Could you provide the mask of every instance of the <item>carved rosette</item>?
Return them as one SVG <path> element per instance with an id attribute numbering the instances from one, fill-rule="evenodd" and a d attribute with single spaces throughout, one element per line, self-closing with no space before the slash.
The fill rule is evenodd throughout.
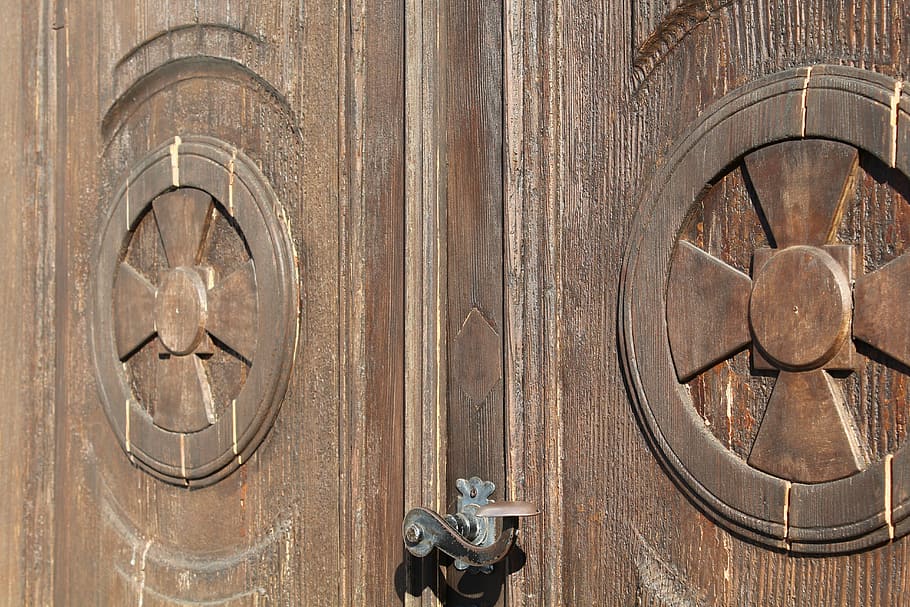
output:
<path id="1" fill-rule="evenodd" d="M 655 451 L 690 497 L 722 525 L 752 540 L 779 549 L 812 554 L 847 552 L 888 542 L 910 531 L 910 447 L 903 443 L 886 453 L 874 452 L 857 430 L 858 409 L 876 411 L 882 408 L 861 406 L 864 395 L 855 382 L 849 399 L 844 386 L 863 371 L 868 357 L 897 375 L 905 375 L 910 361 L 910 325 L 902 306 L 910 285 L 910 252 L 877 266 L 864 259 L 864 237 L 846 241 L 839 236 L 846 210 L 858 206 L 855 184 L 863 156 L 905 179 L 910 172 L 910 118 L 900 82 L 854 68 L 818 66 L 778 74 L 729 95 L 714 106 L 679 145 L 645 191 L 624 261 L 621 292 L 621 350 L 636 409 Z M 705 386 L 723 365 L 741 367 L 747 355 L 746 374 L 765 382 L 748 385 L 761 407 L 744 448 L 734 449 L 732 426 L 719 433 L 703 416 Z M 707 214 L 704 198 L 733 172 L 740 173 L 749 209 L 726 210 L 740 216 L 712 215 L 712 220 L 748 223 L 740 215 L 754 211 L 754 231 L 735 242 L 713 243 L 726 255 L 707 249 L 703 236 Z M 727 422 L 735 423 L 731 411 L 743 394 L 727 387 Z M 748 250 L 729 252 L 746 241 Z M 738 256 L 741 268 L 728 260 Z"/>
<path id="2" fill-rule="evenodd" d="M 259 445 L 274 420 L 287 386 L 297 337 L 298 291 L 293 250 L 285 225 L 275 212 L 281 207 L 258 168 L 240 152 L 211 137 L 178 137 L 150 153 L 123 183 L 115 197 L 98 240 L 92 323 L 92 344 L 102 401 L 117 438 L 133 462 L 164 481 L 182 485 L 206 485 L 221 479 L 243 463 Z"/>

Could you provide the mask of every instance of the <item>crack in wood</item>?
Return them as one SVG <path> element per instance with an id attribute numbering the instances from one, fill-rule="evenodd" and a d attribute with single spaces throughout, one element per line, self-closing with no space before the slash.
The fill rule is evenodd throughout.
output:
<path id="1" fill-rule="evenodd" d="M 903 87 L 903 82 L 897 79 L 894 84 L 894 91 L 891 97 L 890 114 L 891 140 L 890 138 L 890 165 L 892 168 L 896 167 L 897 157 L 898 125 L 898 110 Z"/>
<path id="2" fill-rule="evenodd" d="M 179 149 L 181 142 L 180 136 L 174 136 L 174 143 L 169 146 L 170 155 L 172 182 L 174 187 L 179 187 L 180 183 L 179 172 Z"/>
<path id="3" fill-rule="evenodd" d="M 783 538 L 787 545 L 787 549 L 789 550 L 789 531 L 790 533 L 789 520 L 791 500 L 792 482 L 790 481 L 786 481 L 784 497 L 783 520 L 783 528 L 784 526 Z"/>
<path id="4" fill-rule="evenodd" d="M 893 486 L 892 482 L 893 454 L 887 454 L 884 459 L 884 510 L 885 522 L 888 528 L 889 541 L 894 541 L 895 533 L 893 522 Z"/>
<path id="5" fill-rule="evenodd" d="M 807 67 L 805 79 L 803 85 L 801 99 L 801 137 L 805 137 L 808 112 L 807 107 L 808 93 L 808 89 L 811 78 L 812 66 Z"/>

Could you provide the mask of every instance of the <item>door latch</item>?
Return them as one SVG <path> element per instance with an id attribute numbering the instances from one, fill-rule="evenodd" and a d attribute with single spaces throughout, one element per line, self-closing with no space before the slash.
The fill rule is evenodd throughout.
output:
<path id="1" fill-rule="evenodd" d="M 503 559 L 509 551 L 517 537 L 518 517 L 536 516 L 540 512 L 532 503 L 521 501 L 498 502 L 488 499 L 495 489 L 495 484 L 475 476 L 468 480 L 458 479 L 455 484 L 460 494 L 457 501 L 457 512 L 443 516 L 422 507 L 411 509 L 405 517 L 401 527 L 406 547 L 411 554 L 420 557 L 427 556 L 435 547 L 453 557 L 455 567 L 460 570 L 476 567 L 489 573 L 493 564 Z"/>

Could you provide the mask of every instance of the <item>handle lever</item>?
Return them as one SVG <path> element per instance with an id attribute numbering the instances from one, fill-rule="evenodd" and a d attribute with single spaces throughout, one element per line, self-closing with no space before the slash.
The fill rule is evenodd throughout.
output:
<path id="1" fill-rule="evenodd" d="M 426 508 L 414 508 L 406 514 L 402 525 L 403 536 L 408 552 L 419 557 L 427 556 L 435 547 L 453 557 L 458 570 L 476 567 L 484 571 L 490 571 L 493 564 L 503 559 L 509 551 L 517 536 L 518 518 L 537 515 L 539 511 L 532 503 L 520 501 L 506 502 L 494 502 L 488 498 L 495 489 L 495 484 L 473 476 L 470 480 L 458 479 L 456 485 L 461 495 L 458 499 L 458 512 L 444 517 Z M 500 521 L 498 531 L 496 521 Z"/>

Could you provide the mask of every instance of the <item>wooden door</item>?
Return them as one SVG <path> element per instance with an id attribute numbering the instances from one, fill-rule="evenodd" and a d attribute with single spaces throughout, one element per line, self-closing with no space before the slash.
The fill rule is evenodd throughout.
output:
<path id="1" fill-rule="evenodd" d="M 5 371 L 16 388 L 5 398 L 3 456 L 12 493 L 4 502 L 3 526 L 15 540 L 3 543 L 3 604 L 116 605 L 225 604 L 300 605 L 393 604 L 401 600 L 394 582 L 403 550 L 396 529 L 403 514 L 402 350 L 403 11 L 396 3 L 202 2 L 89 2 L 4 3 L 5 76 L 3 116 L 22 150 L 4 165 L 15 193 L 7 279 L 21 289 L 3 316 L 18 351 Z"/>
<path id="2" fill-rule="evenodd" d="M 643 0 L 623 3 L 509 3 L 505 15 L 506 275 L 523 277 L 507 288 L 507 409 L 510 421 L 509 470 L 516 496 L 539 501 L 544 515 L 521 535 L 528 562 L 510 578 L 514 605 L 902 605 L 909 585 L 906 528 L 906 316 L 902 311 L 908 203 L 905 93 L 907 6 L 899 2 L 671 2 Z"/>
<path id="3" fill-rule="evenodd" d="M 0 125 L 9 139 L 0 165 L 12 193 L 2 276 L 14 288 L 0 315 L 5 335 L 0 452 L 8 490 L 1 499 L 3 604 L 138 605 L 901 605 L 908 589 L 906 421 L 910 347 L 903 311 L 910 212 L 906 29 L 910 14 L 901 2 L 640 1 L 628 2 L 120 2 L 113 0 L 44 0 L 31 6 L 5 1 Z M 523 523 L 518 545 L 489 575 L 455 571 L 445 557 L 407 557 L 399 531 L 406 508 L 454 509 L 456 479 L 477 475 L 497 484 L 495 497 L 533 501 L 542 515 Z"/>

